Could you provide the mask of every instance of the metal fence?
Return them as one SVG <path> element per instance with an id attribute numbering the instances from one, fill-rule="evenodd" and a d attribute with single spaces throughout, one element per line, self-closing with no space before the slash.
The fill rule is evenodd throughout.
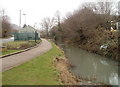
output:
<path id="1" fill-rule="evenodd" d="M 17 40 L 36 40 L 34 39 L 39 40 L 40 38 L 38 35 L 38 33 L 14 33 L 14 38 L 15 42 Z"/>

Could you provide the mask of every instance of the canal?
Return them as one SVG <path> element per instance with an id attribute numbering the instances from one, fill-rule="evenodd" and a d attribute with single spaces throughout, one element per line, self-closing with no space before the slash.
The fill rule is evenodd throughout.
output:
<path id="1" fill-rule="evenodd" d="M 59 44 L 59 45 L 64 51 L 66 56 L 72 65 L 73 66 L 70 70 L 73 74 L 79 77 L 90 79 L 93 81 L 98 82 L 102 82 L 108 84 L 114 85 L 118 85 L 118 62 L 115 61 L 108 58 L 103 57 L 99 55 L 92 53 L 90 53 L 86 51 L 79 48 L 74 47 L 65 45 L 63 44 Z"/>

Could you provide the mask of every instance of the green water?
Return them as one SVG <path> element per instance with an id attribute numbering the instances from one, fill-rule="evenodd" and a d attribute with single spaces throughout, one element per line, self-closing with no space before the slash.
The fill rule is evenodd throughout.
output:
<path id="1" fill-rule="evenodd" d="M 113 85 L 118 85 L 118 62 L 112 60 L 107 58 L 105 58 L 96 54 L 90 53 L 86 51 L 79 48 L 67 46 L 63 45 L 65 44 L 60 44 L 60 45 L 64 51 L 65 53 L 65 54 L 70 62 L 70 63 L 74 66 L 70 69 L 72 73 L 79 77 L 91 79 L 96 82 L 102 82 Z"/>

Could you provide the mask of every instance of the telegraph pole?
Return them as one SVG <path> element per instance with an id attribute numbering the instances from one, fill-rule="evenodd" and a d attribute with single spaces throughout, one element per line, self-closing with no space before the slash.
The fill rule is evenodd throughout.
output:
<path id="1" fill-rule="evenodd" d="M 20 14 L 19 25 L 21 28 L 21 11 L 20 9 Z"/>

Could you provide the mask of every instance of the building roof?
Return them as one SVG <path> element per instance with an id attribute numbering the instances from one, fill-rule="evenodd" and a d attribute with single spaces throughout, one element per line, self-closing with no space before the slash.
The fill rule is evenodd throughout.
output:
<path id="1" fill-rule="evenodd" d="M 24 29 L 19 30 L 19 33 L 22 33 L 25 32 L 23 33 L 28 32 L 32 32 L 39 31 L 37 30 L 31 26 L 29 25 L 23 28 Z"/>

